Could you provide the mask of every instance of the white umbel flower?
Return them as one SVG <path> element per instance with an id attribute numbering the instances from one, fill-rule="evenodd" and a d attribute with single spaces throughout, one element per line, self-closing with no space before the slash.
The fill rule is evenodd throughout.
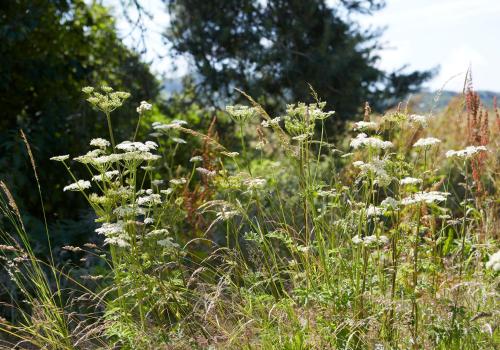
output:
<path id="1" fill-rule="evenodd" d="M 410 123 L 411 122 L 420 124 L 424 126 L 427 125 L 428 116 L 413 114 L 409 116 Z"/>
<path id="2" fill-rule="evenodd" d="M 418 192 L 406 198 L 402 199 L 401 204 L 406 205 L 410 205 L 424 202 L 428 204 L 445 201 L 450 194 L 447 192 L 432 191 L 428 192 Z"/>
<path id="3" fill-rule="evenodd" d="M 90 188 L 91 186 L 90 182 L 85 180 L 78 180 L 78 181 L 69 185 L 64 187 L 63 190 L 64 191 L 79 191 Z"/>
<path id="4" fill-rule="evenodd" d="M 62 162 L 68 159 L 69 159 L 69 155 L 62 155 L 58 156 L 55 156 L 50 158 L 50 160 Z"/>
<path id="5" fill-rule="evenodd" d="M 377 123 L 373 122 L 359 121 L 355 123 L 354 122 L 353 130 L 373 130 L 377 128 Z"/>
<path id="6" fill-rule="evenodd" d="M 385 208 L 397 208 L 399 204 L 397 200 L 391 197 L 387 197 L 381 202 L 381 206 Z"/>
<path id="7" fill-rule="evenodd" d="M 417 184 L 422 183 L 422 179 L 410 177 L 405 177 L 399 181 L 401 185 L 413 185 Z"/>
<path id="8" fill-rule="evenodd" d="M 197 167 L 196 170 L 199 173 L 208 177 L 212 177 L 216 175 L 216 171 L 206 169 L 206 168 L 201 167 Z"/>
<path id="9" fill-rule="evenodd" d="M 383 208 L 377 207 L 373 205 L 370 204 L 368 208 L 366 209 L 366 213 L 367 217 L 376 216 L 382 215 L 384 211 Z"/>
<path id="10" fill-rule="evenodd" d="M 193 163 L 195 162 L 199 162 L 203 161 L 203 158 L 200 156 L 194 156 L 192 157 L 191 157 L 189 161 Z"/>
<path id="11" fill-rule="evenodd" d="M 358 234 L 352 238 L 352 242 L 356 245 L 370 246 L 383 245 L 387 244 L 389 241 L 388 237 L 384 235 L 376 236 L 377 235 L 372 235 L 361 238 Z"/>
<path id="12" fill-rule="evenodd" d="M 103 149 L 110 146 L 110 142 L 102 138 L 95 138 L 90 141 L 90 145 L 96 147 Z"/>
<path id="13" fill-rule="evenodd" d="M 430 137 L 426 138 L 422 138 L 417 141 L 413 146 L 414 147 L 427 147 L 432 146 L 436 144 L 441 143 L 441 140 L 438 139 L 433 137 Z"/>
<path id="14" fill-rule="evenodd" d="M 147 152 L 151 150 L 154 150 L 158 148 L 158 144 L 152 141 L 147 141 L 144 143 L 138 142 L 124 141 L 122 142 L 115 147 L 126 152 L 133 152 L 137 151 L 142 152 Z"/>
<path id="15" fill-rule="evenodd" d="M 152 109 L 152 105 L 145 101 L 141 101 L 139 107 L 137 107 L 136 111 L 140 114 L 142 114 Z"/>
<path id="16" fill-rule="evenodd" d="M 489 260 L 486 264 L 486 268 L 489 268 L 495 271 L 500 271 L 500 250 L 497 251 L 497 252 L 490 256 Z"/>
<path id="17" fill-rule="evenodd" d="M 98 181 L 109 180 L 113 178 L 115 176 L 119 175 L 119 171 L 115 170 L 114 170 L 93 176 L 92 179 L 94 181 Z"/>
<path id="18" fill-rule="evenodd" d="M 469 158 L 474 155 L 480 152 L 486 152 L 487 148 L 484 146 L 467 146 L 465 149 L 457 151 L 453 150 L 450 150 L 446 152 L 446 157 L 448 158 L 452 157 L 465 158 Z"/>
<path id="19" fill-rule="evenodd" d="M 393 146 L 392 142 L 388 141 L 384 141 L 378 138 L 373 137 L 369 137 L 364 133 L 360 133 L 355 138 L 351 140 L 350 145 L 352 148 L 357 149 L 363 146 L 367 146 L 369 147 L 381 149 L 385 149 L 393 147 Z"/>

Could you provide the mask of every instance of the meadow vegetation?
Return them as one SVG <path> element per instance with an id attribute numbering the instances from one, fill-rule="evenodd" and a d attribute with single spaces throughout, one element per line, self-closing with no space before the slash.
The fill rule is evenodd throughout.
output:
<path id="1" fill-rule="evenodd" d="M 337 117 L 311 89 L 314 102 L 287 105 L 284 115 L 270 115 L 246 93 L 247 105 L 228 106 L 224 113 L 231 118 L 240 147 L 230 150 L 219 139 L 215 119 L 207 130 L 193 130 L 185 120 L 154 120 L 148 117 L 153 106 L 143 101 L 137 108 L 137 128 L 127 141 L 114 136 L 113 114 L 131 95 L 106 86 L 83 88 L 86 101 L 103 115 L 101 122 L 109 129 L 109 137 L 91 139 L 87 154 L 53 156 L 53 169 L 72 182 L 63 189 L 80 193 L 94 212 L 99 239 L 80 246 L 63 246 L 73 263 L 61 264 L 35 254 L 14 197 L 5 182 L 1 182 L 0 210 L 4 224 L 0 233 L 0 266 L 8 272 L 9 279 L 4 283 L 10 299 L 2 304 L 10 317 L 0 319 L 0 347 L 26 349 L 443 349 L 495 349 L 499 343 L 499 177 L 500 113 L 483 107 L 471 86 L 443 112 L 413 115 L 411 101 L 381 115 L 373 113 L 367 103 L 359 121 L 350 124 L 344 135 L 333 140 L 325 131 L 325 120 Z M 41 202 L 50 200 L 50 194 L 37 187 Z M 23 136 L 37 177 L 36 165 L 27 138 Z M 137 136 L 150 127 L 149 137 L 139 140 Z M 46 228 L 47 246 L 53 238 Z"/>

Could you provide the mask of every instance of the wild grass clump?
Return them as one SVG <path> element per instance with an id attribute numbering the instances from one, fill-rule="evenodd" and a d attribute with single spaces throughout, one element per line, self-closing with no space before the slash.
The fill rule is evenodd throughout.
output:
<path id="1" fill-rule="evenodd" d="M 472 91 L 467 94 L 467 119 L 458 120 L 463 137 L 440 127 L 440 116 L 412 114 L 400 109 L 375 117 L 367 104 L 363 120 L 352 124 L 352 132 L 336 144 L 329 143 L 323 124 L 335 115 L 315 96 L 316 102 L 288 105 L 284 116 L 272 117 L 250 97 L 248 106 L 229 106 L 226 110 L 235 123 L 241 147 L 235 152 L 218 143 L 214 123 L 206 134 L 190 129 L 183 120 L 152 124 L 151 140 L 136 141 L 142 118 L 152 107 L 145 101 L 137 108 L 139 122 L 131 141 L 114 141 L 111 112 L 122 105 L 129 94 L 105 88 L 84 88 L 90 103 L 105 114 L 110 137 L 91 139 L 89 153 L 75 157 L 65 155 L 53 157 L 68 173 L 73 182 L 63 190 L 80 192 L 94 211 L 101 241 L 65 249 L 101 260 L 100 274 L 79 276 L 68 268 L 42 262 L 32 251 L 15 202 L 3 182 L 2 215 L 10 220 L 14 231 L 2 230 L 1 256 L 16 291 L 23 296 L 25 305 L 12 305 L 18 316 L 0 322 L 0 330 L 21 347 L 164 349 L 244 348 L 253 349 L 483 349 L 496 347 L 500 336 L 498 298 L 500 261 L 498 208 L 498 130 L 492 127 Z M 189 150 L 195 139 L 199 145 L 186 164 L 175 164 L 173 154 Z M 81 180 L 75 175 L 83 170 L 89 174 Z"/>

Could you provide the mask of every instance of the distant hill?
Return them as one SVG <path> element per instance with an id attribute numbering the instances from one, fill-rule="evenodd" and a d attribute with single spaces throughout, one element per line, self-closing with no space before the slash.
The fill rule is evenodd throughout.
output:
<path id="1" fill-rule="evenodd" d="M 445 90 L 440 93 L 439 97 L 437 92 L 423 92 L 416 94 L 412 96 L 412 100 L 419 101 L 414 105 L 415 112 L 425 113 L 430 111 L 434 105 L 434 111 L 439 111 L 444 109 L 454 97 L 462 95 L 462 93 L 453 92 Z M 493 102 L 495 95 L 500 105 L 500 92 L 484 91 L 477 91 L 480 97 L 483 106 L 490 110 L 493 106 Z"/>

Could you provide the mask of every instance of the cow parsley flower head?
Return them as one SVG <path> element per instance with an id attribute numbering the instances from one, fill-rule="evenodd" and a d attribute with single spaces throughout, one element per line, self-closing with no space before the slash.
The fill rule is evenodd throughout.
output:
<path id="1" fill-rule="evenodd" d="M 399 204 L 397 200 L 391 197 L 387 197 L 381 202 L 381 206 L 385 208 L 397 208 Z"/>
<path id="2" fill-rule="evenodd" d="M 201 156 L 194 156 L 192 157 L 191 157 L 189 161 L 192 163 L 196 162 L 200 162 L 204 160 L 203 159 Z"/>
<path id="3" fill-rule="evenodd" d="M 78 181 L 69 185 L 64 187 L 63 190 L 64 191 L 82 191 L 82 190 L 90 188 L 91 186 L 90 182 L 85 180 L 78 180 Z"/>
<path id="4" fill-rule="evenodd" d="M 266 179 L 260 178 L 250 178 L 243 181 L 243 182 L 250 190 L 255 189 L 259 189 L 265 187 L 265 186 L 267 183 Z"/>
<path id="5" fill-rule="evenodd" d="M 94 181 L 98 181 L 109 180 L 118 175 L 120 171 L 116 170 L 112 170 L 104 173 L 93 176 L 92 179 Z"/>
<path id="6" fill-rule="evenodd" d="M 441 140 L 438 139 L 433 137 L 429 137 L 427 138 L 422 138 L 417 141 L 413 146 L 414 147 L 429 147 L 436 144 L 441 143 Z"/>
<path id="7" fill-rule="evenodd" d="M 410 205 L 424 202 L 430 204 L 436 202 L 441 202 L 445 201 L 450 194 L 447 192 L 432 191 L 428 192 L 418 192 L 406 198 L 402 199 L 401 204 L 406 205 Z"/>
<path id="8" fill-rule="evenodd" d="M 187 125 L 187 122 L 184 120 L 173 119 L 169 124 L 165 124 L 158 122 L 154 122 L 152 125 L 153 129 L 163 131 L 167 131 L 173 129 L 177 129 L 183 126 L 183 125 Z"/>
<path id="9" fill-rule="evenodd" d="M 490 256 L 489 260 L 486 264 L 486 268 L 489 268 L 495 271 L 500 271 L 500 250 L 497 251 L 497 252 Z"/>
<path id="10" fill-rule="evenodd" d="M 115 147 L 126 152 L 133 152 L 137 151 L 142 152 L 148 152 L 148 151 L 157 149 L 158 145 L 158 144 L 152 141 L 147 141 L 144 143 L 138 142 L 124 141 L 122 142 Z"/>
<path id="11" fill-rule="evenodd" d="M 143 114 L 147 111 L 150 111 L 152 109 L 152 105 L 145 101 L 141 101 L 139 107 L 138 106 L 136 110 L 139 114 Z"/>
<path id="12" fill-rule="evenodd" d="M 446 152 L 446 157 L 448 158 L 453 157 L 464 158 L 466 159 L 471 157 L 480 152 L 486 152 L 487 148 L 484 146 L 468 146 L 464 149 L 458 151 L 450 150 Z"/>
<path id="13" fill-rule="evenodd" d="M 256 110 L 252 107 L 245 106 L 241 105 L 236 105 L 234 106 L 226 106 L 226 110 L 234 121 L 238 123 L 243 123 L 252 118 L 256 115 Z"/>
<path id="14" fill-rule="evenodd" d="M 63 162 L 68 159 L 69 159 L 69 155 L 61 155 L 59 156 L 55 156 L 50 158 L 50 160 L 56 161 Z"/>
<path id="15" fill-rule="evenodd" d="M 145 195 L 147 196 L 138 197 L 136 201 L 138 205 L 143 206 L 151 206 L 159 204 L 161 204 L 161 196 L 158 194 L 156 194 L 152 193 L 152 194 Z"/>
<path id="16" fill-rule="evenodd" d="M 360 168 L 361 171 L 360 176 L 367 176 L 371 174 L 375 175 L 375 181 L 378 185 L 383 187 L 387 186 L 391 183 L 392 179 L 388 172 L 385 170 L 386 164 L 386 160 L 380 159 L 376 157 L 371 160 L 371 162 L 366 163 L 362 161 L 357 161 L 353 162 L 353 166 Z"/>
<path id="17" fill-rule="evenodd" d="M 90 145 L 96 147 L 103 149 L 110 146 L 110 142 L 102 138 L 95 138 L 90 141 Z"/>
<path id="18" fill-rule="evenodd" d="M 422 183 L 422 179 L 410 177 L 405 177 L 399 181 L 401 185 L 413 185 L 417 184 Z"/>
<path id="19" fill-rule="evenodd" d="M 355 123 L 354 124 L 353 130 L 373 130 L 377 128 L 377 123 L 373 122 L 361 121 L 359 121 Z"/>
<path id="20" fill-rule="evenodd" d="M 388 141 L 384 141 L 378 138 L 373 137 L 369 137 L 364 133 L 360 133 L 355 138 L 351 140 L 350 145 L 352 148 L 357 149 L 363 146 L 366 146 L 379 149 L 385 149 L 393 147 L 393 146 L 392 142 Z"/>
<path id="21" fill-rule="evenodd" d="M 373 216 L 377 216 L 382 215 L 384 211 L 383 208 L 377 207 L 371 204 L 370 204 L 368 208 L 366 210 L 366 215 L 369 217 Z"/>
<path id="22" fill-rule="evenodd" d="M 182 177 L 182 178 L 176 179 L 172 179 L 171 178 L 170 183 L 175 186 L 181 185 L 186 183 L 187 181 L 186 179 Z"/>
<path id="23" fill-rule="evenodd" d="M 196 170 L 198 172 L 203 175 L 207 176 L 208 177 L 212 177 L 216 175 L 216 171 L 213 170 L 209 170 L 205 168 L 201 167 L 197 167 Z"/>
<path id="24" fill-rule="evenodd" d="M 221 154 L 226 156 L 230 158 L 233 158 L 238 156 L 240 154 L 237 152 L 230 152 L 222 151 Z"/>
<path id="25" fill-rule="evenodd" d="M 366 236 L 361 238 L 358 234 L 352 238 L 352 242 L 356 245 L 360 245 L 361 244 L 366 247 L 367 246 L 371 246 L 384 245 L 388 243 L 389 241 L 388 237 L 384 235 L 377 236 L 375 235 Z"/>
<path id="26" fill-rule="evenodd" d="M 429 117 L 422 115 L 413 114 L 409 116 L 410 123 L 411 122 L 420 124 L 426 127 L 428 118 Z"/>

